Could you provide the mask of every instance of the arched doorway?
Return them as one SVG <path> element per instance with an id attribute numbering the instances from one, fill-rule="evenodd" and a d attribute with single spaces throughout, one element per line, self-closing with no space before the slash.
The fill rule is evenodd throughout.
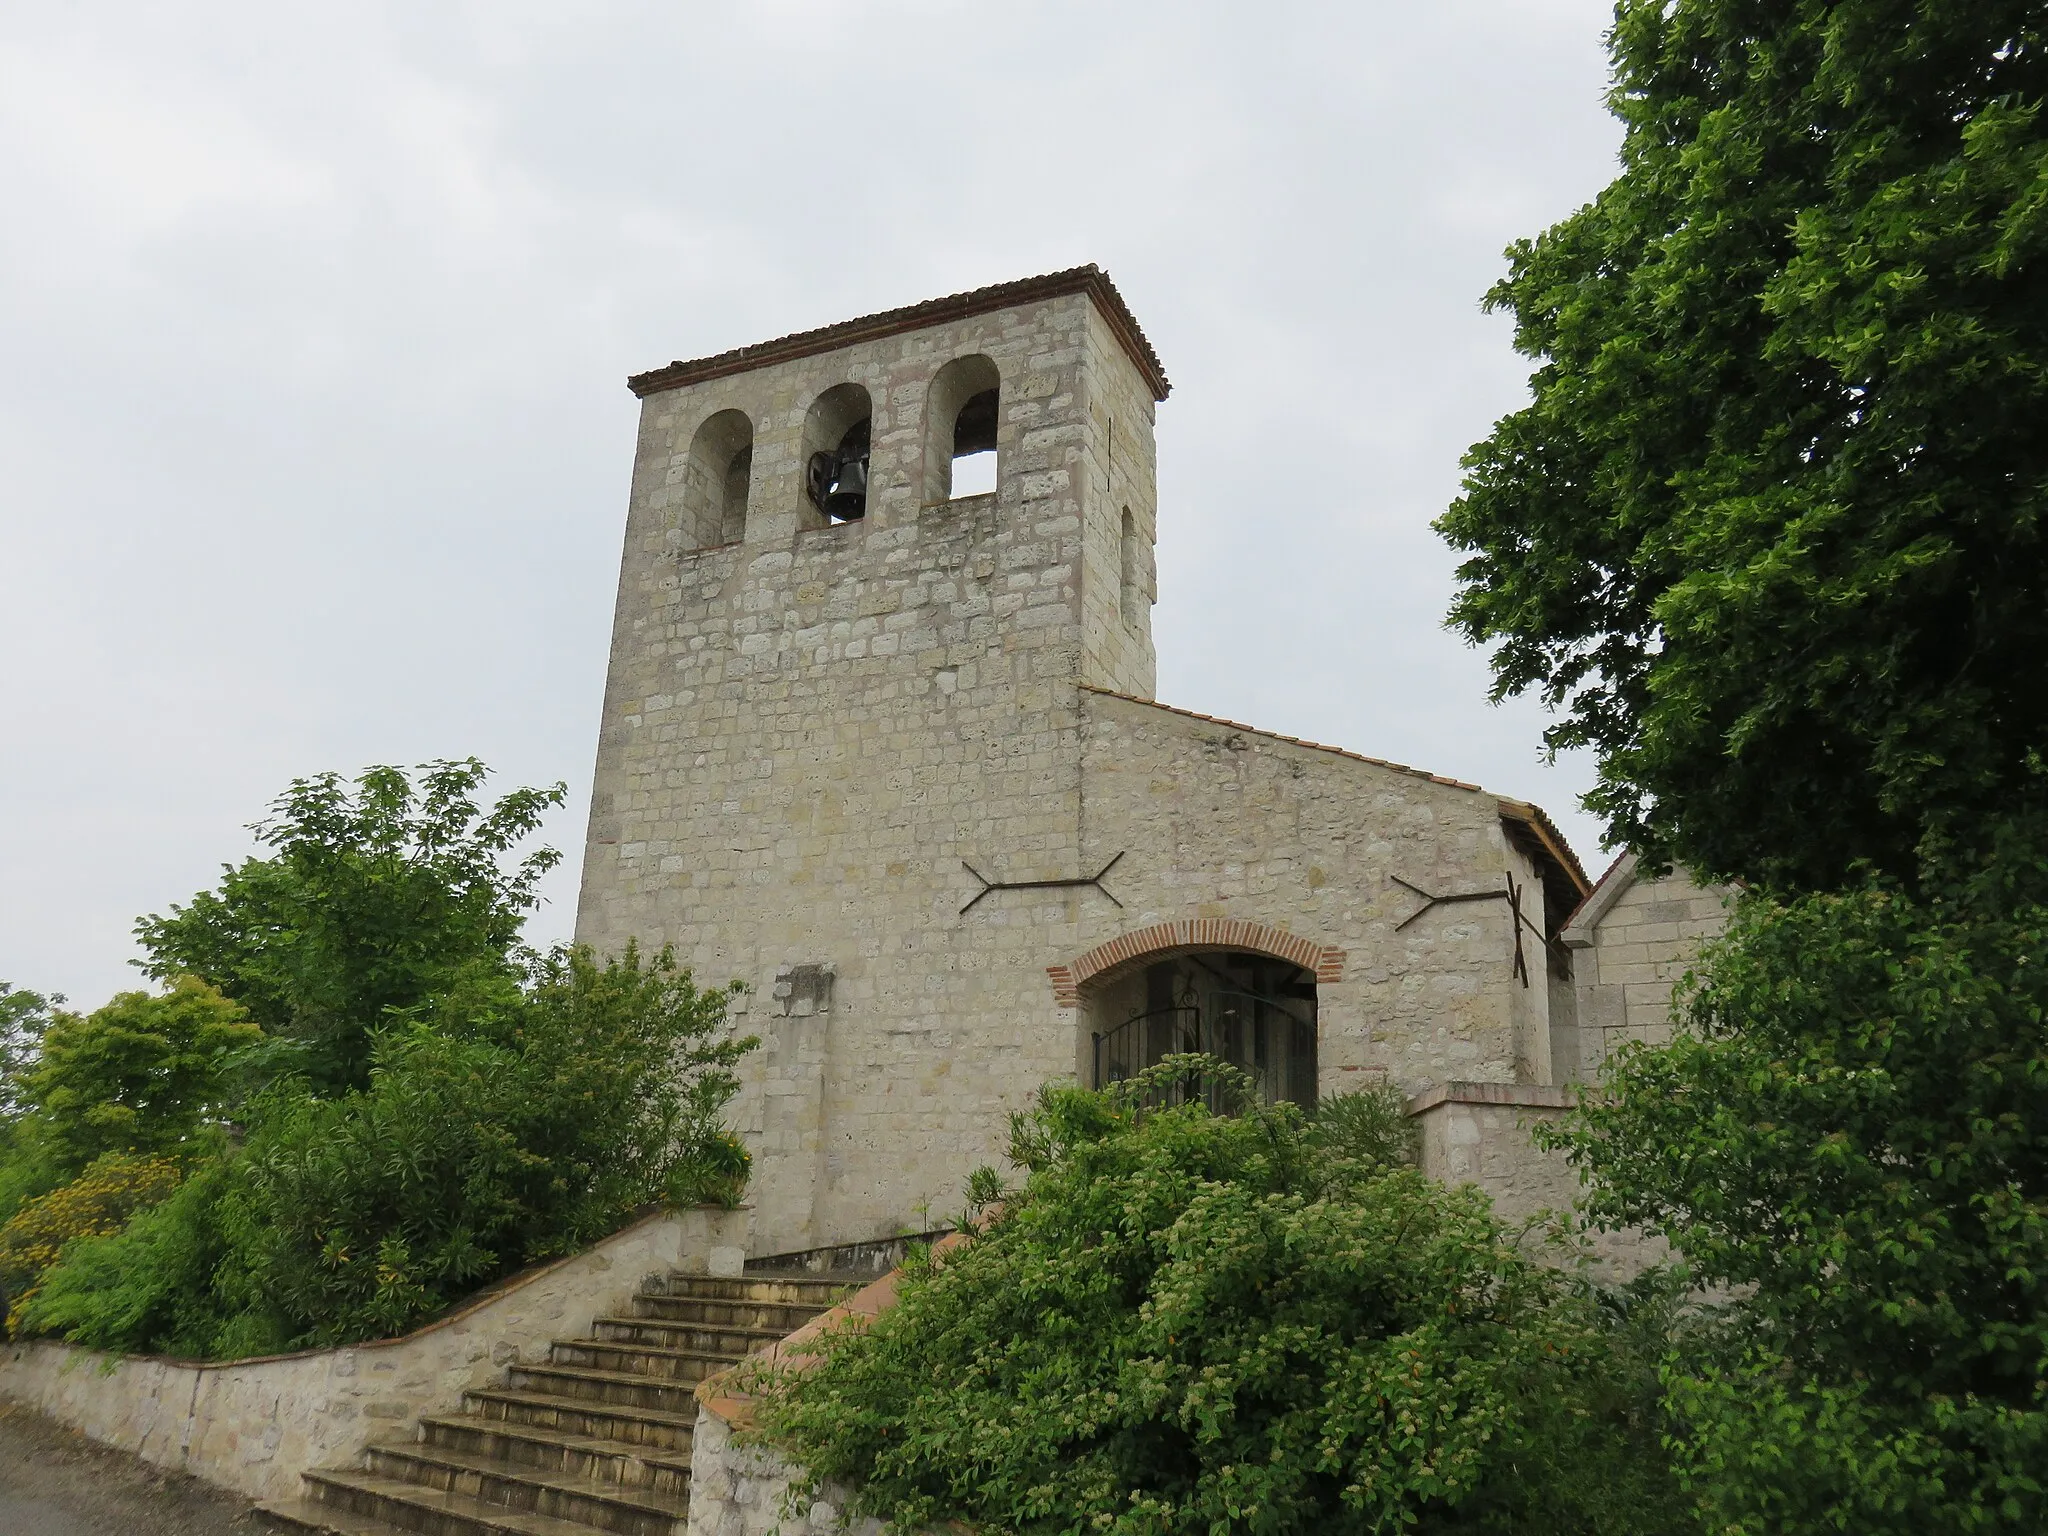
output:
<path id="1" fill-rule="evenodd" d="M 1172 1054 L 1202 1051 L 1250 1074 L 1257 1096 L 1264 1102 L 1288 1101 L 1311 1107 L 1316 1101 L 1317 972 L 1273 955 L 1220 949 L 1185 951 L 1116 972 L 1090 985 L 1082 998 L 1090 1072 L 1096 1088 L 1128 1078 Z"/>

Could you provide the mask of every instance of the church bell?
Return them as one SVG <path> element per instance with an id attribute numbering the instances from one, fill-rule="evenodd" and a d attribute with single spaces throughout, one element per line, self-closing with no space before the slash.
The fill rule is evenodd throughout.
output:
<path id="1" fill-rule="evenodd" d="M 869 462 L 869 422 L 863 420 L 847 431 L 836 450 L 821 450 L 813 454 L 807 468 L 807 488 L 810 500 L 835 523 L 858 520 L 865 516 Z"/>

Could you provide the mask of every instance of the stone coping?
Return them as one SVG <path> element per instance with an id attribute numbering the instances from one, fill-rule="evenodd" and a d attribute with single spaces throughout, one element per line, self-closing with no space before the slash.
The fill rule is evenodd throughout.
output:
<path id="1" fill-rule="evenodd" d="M 693 360 L 681 360 L 628 377 L 628 387 L 639 397 L 688 385 L 1002 310 L 1073 294 L 1087 294 L 1159 402 L 1165 400 L 1171 388 L 1156 353 L 1106 271 L 1093 263 L 1062 271 L 981 288 L 862 317 Z"/>
<path id="2" fill-rule="evenodd" d="M 1411 1118 L 1446 1104 L 1463 1104 L 1560 1110 L 1575 1108 L 1579 1102 L 1578 1089 L 1568 1086 L 1556 1086 L 1453 1081 L 1427 1089 L 1409 1100 L 1405 1111 Z"/>
<path id="3" fill-rule="evenodd" d="M 586 1254 L 670 1219 L 675 1213 L 664 1207 L 649 1209 L 634 1220 L 597 1240 L 593 1247 L 529 1266 L 475 1293 L 455 1307 L 406 1334 L 346 1344 L 318 1347 L 281 1353 L 216 1360 L 149 1354 L 122 1354 L 118 1359 L 159 1363 L 202 1372 L 308 1359 L 342 1349 L 368 1351 L 401 1347 L 456 1326 L 475 1313 L 491 1306 L 583 1259 Z M 751 1207 L 743 1205 L 732 1209 L 751 1212 Z M 724 1207 L 702 1207 L 722 1211 Z M 53 1342 L 24 1340 L 14 1342 Z"/>

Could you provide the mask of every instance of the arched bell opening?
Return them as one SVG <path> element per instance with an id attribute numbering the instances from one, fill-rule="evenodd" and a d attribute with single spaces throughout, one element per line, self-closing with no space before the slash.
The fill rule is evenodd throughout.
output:
<path id="1" fill-rule="evenodd" d="M 814 401 L 806 417 L 803 441 L 806 499 L 817 515 L 813 523 L 838 524 L 864 519 L 868 505 L 872 406 L 868 390 L 856 383 L 844 383 L 826 391 Z"/>
<path id="2" fill-rule="evenodd" d="M 1129 1078 L 1172 1054 L 1201 1051 L 1248 1072 L 1260 1101 L 1315 1105 L 1317 1074 L 1317 1001 L 1315 972 L 1270 955 L 1223 950 L 1177 953 L 1104 978 L 1089 986 L 1082 999 L 1088 1070 L 1096 1088 Z M 1183 1088 L 1168 1096 L 1177 1099 L 1190 1090 Z"/>
<path id="3" fill-rule="evenodd" d="M 935 504 L 996 491 L 1001 390 L 999 371 L 991 358 L 978 354 L 952 359 L 936 372 L 928 389 L 926 407 L 925 504 Z"/>
<path id="4" fill-rule="evenodd" d="M 681 534 L 686 547 L 699 548 L 740 541 L 744 538 L 751 472 L 754 431 L 751 419 L 743 411 L 727 409 L 710 416 L 697 430 L 689 452 L 683 498 Z"/>

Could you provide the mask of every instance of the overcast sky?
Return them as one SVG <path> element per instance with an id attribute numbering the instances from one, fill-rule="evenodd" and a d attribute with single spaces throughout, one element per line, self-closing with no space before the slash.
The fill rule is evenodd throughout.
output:
<path id="1" fill-rule="evenodd" d="M 1442 628 L 1454 561 L 1427 526 L 1456 491 L 1460 454 L 1526 393 L 1507 318 L 1479 312 L 1506 243 L 1571 212 L 1612 175 L 1618 131 L 1601 106 L 1607 0 L 1350 0 L 1346 3 L 830 3 L 116 4 L 0 9 L 0 977 L 94 1005 L 133 980 L 133 919 L 190 896 L 251 847 L 245 827 L 294 774 L 478 754 L 509 784 L 567 780 L 571 800 L 548 834 L 569 856 L 530 932 L 544 941 L 570 932 L 636 416 L 626 373 L 983 284 L 1094 261 L 1109 269 L 1165 361 L 1175 392 L 1160 409 L 1159 694 L 1164 701 L 1460 776 L 1546 805 L 1594 866 L 1598 827 L 1576 807 L 1590 767 L 1541 764 L 1537 705 L 1488 706 L 1484 659 Z"/>

